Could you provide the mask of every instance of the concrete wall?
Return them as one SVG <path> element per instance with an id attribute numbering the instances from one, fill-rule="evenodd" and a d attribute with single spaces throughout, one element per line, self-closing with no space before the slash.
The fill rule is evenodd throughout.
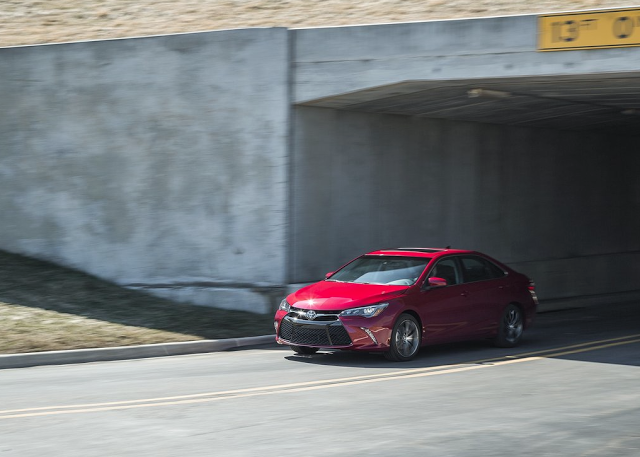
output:
<path id="1" fill-rule="evenodd" d="M 542 299 L 635 290 L 640 272 L 640 181 L 640 162 L 631 139 L 547 130 L 540 130 L 389 115 L 370 114 L 299 106 L 295 111 L 295 147 L 293 184 L 292 275 L 294 283 L 312 281 L 369 249 L 404 246 L 450 246 L 484 251 L 536 279 Z"/>
<path id="2" fill-rule="evenodd" d="M 266 312 L 277 303 L 286 284 L 314 280 L 367 249 L 404 245 L 457 246 L 483 250 L 535 277 L 544 298 L 634 290 L 640 267 L 640 189 L 636 177 L 640 171 L 640 155 L 635 154 L 635 139 L 298 107 L 291 121 L 292 104 L 403 81 L 591 74 L 603 78 L 638 69 L 640 48 L 543 53 L 535 52 L 536 16 L 519 17 L 299 30 L 252 29 L 109 41 L 0 49 L 0 248 L 56 261 L 132 287 L 199 304 Z"/>
<path id="3" fill-rule="evenodd" d="M 600 74 L 604 77 L 609 73 L 637 71 L 640 58 L 640 48 L 630 48 L 561 52 L 536 52 L 537 15 L 518 16 L 363 26 L 304 29 L 294 31 L 294 55 L 295 83 L 293 87 L 293 99 L 297 103 L 373 87 L 413 80 L 438 80 L 553 75 Z"/>
<path id="4" fill-rule="evenodd" d="M 123 284 L 147 288 L 155 293 L 217 306 L 263 311 L 271 308 L 272 292 L 285 282 L 289 97 L 289 56 L 288 33 L 285 29 L 252 29 L 136 39 L 0 49 L 0 213 L 2 217 L 0 248 L 56 261 Z"/>

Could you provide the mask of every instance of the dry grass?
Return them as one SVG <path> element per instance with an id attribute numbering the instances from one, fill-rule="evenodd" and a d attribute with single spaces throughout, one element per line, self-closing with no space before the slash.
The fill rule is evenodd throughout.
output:
<path id="1" fill-rule="evenodd" d="M 272 316 L 186 305 L 128 290 L 78 271 L 0 251 L 0 353 L 10 353 L 115 346 L 263 335 L 273 333 Z"/>
<path id="2" fill-rule="evenodd" d="M 454 18 L 533 13 L 628 6 L 628 2 L 620 0 L 543 0 L 536 2 L 517 0 L 287 0 L 86 0 L 79 1 L 58 0 L 3 0 L 0 7 L 0 46 L 76 41 L 248 27 L 305 27 L 413 21 Z"/>

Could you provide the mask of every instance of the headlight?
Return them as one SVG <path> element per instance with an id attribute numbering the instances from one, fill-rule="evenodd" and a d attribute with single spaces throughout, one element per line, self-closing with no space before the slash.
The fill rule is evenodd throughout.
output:
<path id="1" fill-rule="evenodd" d="M 290 306 L 286 299 L 283 299 L 280 304 L 278 310 L 289 312 L 290 310 Z"/>
<path id="2" fill-rule="evenodd" d="M 340 313 L 340 316 L 361 316 L 369 318 L 374 317 L 380 314 L 390 303 L 380 303 L 378 304 L 372 305 L 364 307 L 354 308 L 345 310 Z"/>

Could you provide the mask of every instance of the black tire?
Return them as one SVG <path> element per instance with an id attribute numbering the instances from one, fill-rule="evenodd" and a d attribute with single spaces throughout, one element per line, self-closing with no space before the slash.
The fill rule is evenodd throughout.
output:
<path id="1" fill-rule="evenodd" d="M 291 349 L 298 354 L 302 354 L 307 355 L 315 354 L 319 349 L 319 348 L 300 346 L 290 345 Z"/>
<path id="2" fill-rule="evenodd" d="M 523 335 L 524 323 L 524 316 L 522 311 L 517 305 L 509 304 L 505 310 L 501 318 L 498 333 L 494 340 L 494 345 L 498 347 L 503 347 L 507 348 L 514 347 L 519 343 Z"/>
<path id="3" fill-rule="evenodd" d="M 409 314 L 401 314 L 394 325 L 391 336 L 390 349 L 383 354 L 389 361 L 404 362 L 411 360 L 417 355 L 421 345 L 421 328 L 416 318 Z"/>

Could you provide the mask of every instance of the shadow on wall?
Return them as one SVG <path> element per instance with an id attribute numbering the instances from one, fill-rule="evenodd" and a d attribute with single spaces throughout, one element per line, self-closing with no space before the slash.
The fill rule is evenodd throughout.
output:
<path id="1" fill-rule="evenodd" d="M 265 315 L 184 304 L 148 295 L 144 293 L 127 289 L 79 271 L 23 256 L 0 251 L 0 302 L 54 311 L 112 323 L 180 333 L 210 339 L 260 335 L 273 333 L 272 314 Z"/>

